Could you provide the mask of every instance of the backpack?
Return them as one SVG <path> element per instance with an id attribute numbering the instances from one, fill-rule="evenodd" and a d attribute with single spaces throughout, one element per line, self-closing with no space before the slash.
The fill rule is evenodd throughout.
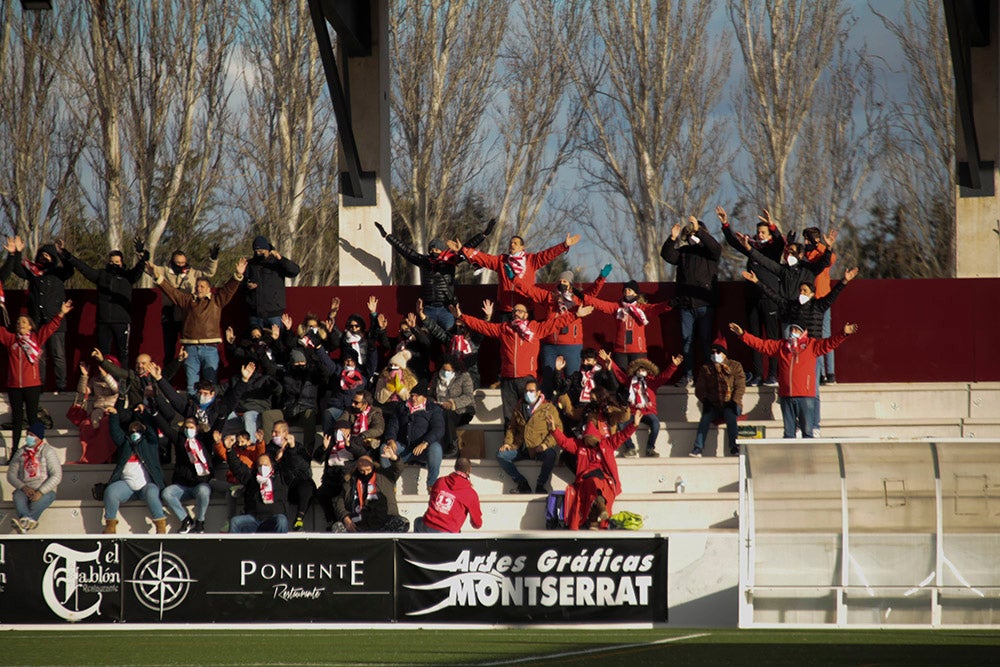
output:
<path id="1" fill-rule="evenodd" d="M 547 496 L 545 522 L 545 528 L 549 530 L 566 528 L 564 511 L 565 499 L 565 491 L 553 491 Z"/>
<path id="2" fill-rule="evenodd" d="M 642 516 L 633 512 L 625 511 L 620 511 L 610 517 L 609 524 L 611 529 L 622 530 L 640 530 L 643 526 L 643 520 Z"/>

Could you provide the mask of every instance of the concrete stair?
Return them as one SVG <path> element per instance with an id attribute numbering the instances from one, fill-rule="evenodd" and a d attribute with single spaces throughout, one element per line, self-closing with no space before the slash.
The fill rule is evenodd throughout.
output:
<path id="1" fill-rule="evenodd" d="M 614 508 L 643 514 L 647 531 L 736 531 L 738 496 L 738 459 L 725 456 L 720 429 L 711 428 L 702 459 L 688 458 L 700 413 L 692 390 L 666 386 L 658 394 L 662 430 L 657 448 L 662 458 L 618 459 L 624 490 Z M 835 385 L 822 388 L 822 437 L 866 437 L 887 440 L 929 436 L 939 438 L 1000 437 L 1000 383 L 937 383 L 933 384 L 893 384 Z M 499 390 L 483 389 L 476 391 L 477 418 L 463 430 L 482 433 L 486 456 L 474 461 L 473 480 L 483 502 L 485 529 L 502 532 L 544 528 L 545 496 L 509 494 L 512 483 L 492 459 L 503 438 Z M 103 505 L 91 499 L 92 484 L 108 480 L 113 465 L 76 465 L 67 463 L 56 501 L 43 516 L 39 532 L 51 534 L 97 533 L 101 530 Z M 46 434 L 64 462 L 77 460 L 81 453 L 76 430 L 64 416 L 75 394 L 45 394 L 41 404 L 48 409 L 56 426 Z M 749 388 L 744 403 L 748 424 L 764 426 L 769 437 L 781 437 L 782 425 L 774 387 Z M 400 511 L 411 520 L 423 513 L 427 503 L 425 469 L 409 465 L 397 485 Z M 120 532 L 151 532 L 144 505 L 131 503 L 122 508 Z M 207 520 L 209 531 L 219 531 L 227 517 L 227 498 L 214 495 Z M 5 465 L 0 465 L 0 514 L 13 515 Z M 572 480 L 571 472 L 559 465 L 550 486 L 559 490 Z M 321 512 L 314 510 L 307 519 L 307 531 L 324 529 Z M 537 475 L 538 464 L 526 460 L 517 466 L 531 482 Z M 0 422 L 9 419 L 5 396 L 0 401 Z M 646 429 L 642 426 L 637 437 L 641 452 L 645 445 Z M 678 477 L 683 479 L 686 493 L 674 492 Z M 9 521 L 3 520 L 0 534 L 12 532 Z M 322 469 L 317 463 L 312 470 L 318 484 Z M 10 431 L 0 431 L 5 443 L 10 443 Z M 173 466 L 164 466 L 168 482 Z M 224 468 L 218 467 L 216 476 L 224 479 Z M 445 461 L 441 472 L 447 473 L 451 462 Z"/>

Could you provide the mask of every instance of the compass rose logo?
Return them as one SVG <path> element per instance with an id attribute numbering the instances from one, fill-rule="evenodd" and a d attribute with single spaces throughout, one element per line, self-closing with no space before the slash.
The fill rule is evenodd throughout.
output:
<path id="1" fill-rule="evenodd" d="M 164 551 L 162 543 L 158 551 L 146 555 L 138 562 L 133 572 L 133 578 L 125 580 L 132 585 L 135 596 L 143 606 L 158 613 L 162 621 L 164 612 L 174 609 L 184 601 L 190 589 L 190 584 L 196 580 L 190 578 L 188 569 L 184 561 L 173 553 Z"/>

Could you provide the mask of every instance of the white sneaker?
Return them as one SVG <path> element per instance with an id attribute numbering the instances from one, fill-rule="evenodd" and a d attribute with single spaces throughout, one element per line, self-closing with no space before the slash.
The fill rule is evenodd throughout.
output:
<path id="1" fill-rule="evenodd" d="M 813 429 L 813 438 L 818 438 L 822 437 L 820 431 L 818 427 Z"/>
<path id="2" fill-rule="evenodd" d="M 30 518 L 23 519 L 25 526 L 25 532 L 31 531 L 37 528 L 38 522 Z"/>
<path id="3" fill-rule="evenodd" d="M 25 527 L 21 519 L 14 518 L 16 519 L 11 519 L 11 524 L 16 531 L 20 534 L 24 534 L 26 531 Z"/>

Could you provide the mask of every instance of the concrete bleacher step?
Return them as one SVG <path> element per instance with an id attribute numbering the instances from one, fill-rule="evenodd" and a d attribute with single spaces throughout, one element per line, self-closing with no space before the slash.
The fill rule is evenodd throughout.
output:
<path id="1" fill-rule="evenodd" d="M 696 530 L 718 530 L 735 531 L 738 527 L 738 494 L 734 492 L 705 494 L 664 492 L 660 493 L 624 493 L 614 503 L 614 511 L 628 510 L 644 516 L 644 531 Z M 542 495 L 501 495 L 481 495 L 485 530 L 510 532 L 544 529 L 546 497 Z M 92 500 L 56 500 L 42 516 L 39 526 L 33 534 L 97 534 L 103 530 L 103 503 Z M 121 506 L 119 513 L 119 533 L 134 534 L 153 533 L 153 527 L 144 504 L 132 502 Z M 214 496 L 206 517 L 206 532 L 219 533 L 227 519 L 226 499 Z M 426 497 L 407 496 L 398 498 L 399 512 L 412 521 L 427 509 Z M 315 506 L 306 517 L 305 531 L 316 532 L 326 530 L 322 513 Z M 13 513 L 12 503 L 0 501 L 0 513 L 3 517 L 0 534 L 14 534 L 9 520 Z M 176 532 L 179 522 L 171 514 L 168 520 L 169 532 Z"/>

